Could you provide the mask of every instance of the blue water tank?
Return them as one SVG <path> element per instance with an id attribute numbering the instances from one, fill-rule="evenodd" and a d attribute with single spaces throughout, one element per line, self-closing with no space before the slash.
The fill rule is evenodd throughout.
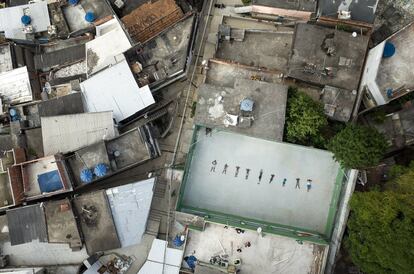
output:
<path id="1" fill-rule="evenodd" d="M 83 183 L 88 183 L 92 182 L 93 178 L 93 174 L 91 170 L 89 169 L 83 169 L 80 174 L 80 178 Z"/>
<path id="2" fill-rule="evenodd" d="M 94 22 L 96 18 L 94 13 L 89 11 L 90 12 L 87 12 L 85 16 L 85 20 L 90 23 Z"/>
<path id="3" fill-rule="evenodd" d="M 383 54 L 383 58 L 387 58 L 391 57 L 395 54 L 396 50 L 395 46 L 390 42 L 386 42 L 384 48 Z"/>
<path id="4" fill-rule="evenodd" d="M 69 5 L 70 5 L 74 6 L 78 4 L 79 0 L 70 0 L 68 1 Z"/>
<path id="5" fill-rule="evenodd" d="M 185 240 L 185 238 L 181 235 L 176 235 L 176 236 L 173 241 L 174 245 L 177 247 L 179 247 L 183 245 Z"/>
<path id="6" fill-rule="evenodd" d="M 31 17 L 27 15 L 23 15 L 21 18 L 21 22 L 26 26 L 30 24 L 31 22 Z"/>
<path id="7" fill-rule="evenodd" d="M 17 113 L 16 109 L 12 108 L 9 110 L 10 117 L 11 115 L 12 117 L 17 115 Z"/>
<path id="8" fill-rule="evenodd" d="M 244 99 L 243 99 L 240 104 L 240 109 L 243 111 L 249 112 L 253 111 L 254 103 L 255 102 L 251 99 L 248 98 Z"/>
<path id="9" fill-rule="evenodd" d="M 188 266 L 193 270 L 195 269 L 197 261 L 197 258 L 195 256 L 191 255 L 192 256 L 185 257 L 184 259 Z"/>
<path id="10" fill-rule="evenodd" d="M 95 166 L 94 170 L 94 174 L 98 177 L 102 177 L 106 176 L 108 172 L 108 168 L 107 165 L 103 164 L 104 163 L 99 163 L 99 164 Z"/>

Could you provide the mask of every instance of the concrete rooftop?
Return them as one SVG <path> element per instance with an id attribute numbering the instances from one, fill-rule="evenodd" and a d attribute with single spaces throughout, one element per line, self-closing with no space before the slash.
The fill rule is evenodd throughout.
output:
<path id="1" fill-rule="evenodd" d="M 329 228 L 332 224 L 332 219 L 328 216 L 334 213 L 337 205 L 333 202 L 339 193 L 341 172 L 338 163 L 333 160 L 330 152 L 284 143 L 280 143 L 263 140 L 214 129 L 211 136 L 204 133 L 204 128 L 199 128 L 195 133 L 195 138 L 191 149 L 185 177 L 182 188 L 182 199 L 178 206 L 181 211 L 204 215 L 215 214 L 229 216 L 233 218 L 246 219 L 256 223 L 264 222 L 301 229 L 329 236 Z M 312 189 L 307 193 L 306 184 L 308 179 L 312 179 Z M 296 178 L 299 178 L 300 189 L 296 188 Z M 211 171 L 214 166 L 216 171 Z M 282 185 L 285 178 L 285 186 Z M 227 171 L 224 171 L 227 164 Z M 213 161 L 217 161 L 215 166 Z"/>
<path id="2" fill-rule="evenodd" d="M 104 251 L 121 247 L 121 244 L 118 237 L 108 201 L 104 191 L 96 191 L 76 197 L 74 200 L 74 205 L 77 213 L 78 213 L 86 247 L 89 255 L 91 255 L 99 251 Z"/>
<path id="3" fill-rule="evenodd" d="M 211 257 L 220 254 L 224 254 L 221 245 L 229 256 L 229 262 L 231 263 L 236 259 L 241 259 L 241 273 L 280 274 L 301 274 L 306 273 L 313 274 L 322 273 L 324 266 L 324 257 L 327 253 L 327 247 L 311 243 L 298 244 L 294 239 L 267 234 L 262 238 L 255 232 L 247 230 L 241 234 L 237 234 L 234 228 L 230 227 L 226 229 L 222 225 L 208 224 L 204 231 L 190 231 L 184 256 L 194 255 L 199 260 L 208 264 Z M 245 247 L 245 242 L 251 242 L 251 247 Z M 242 249 L 242 252 L 237 252 L 238 247 Z"/>
<path id="4" fill-rule="evenodd" d="M 386 100 L 390 100 L 387 97 L 386 91 L 390 88 L 395 91 L 401 88 L 413 90 L 414 88 L 413 77 L 414 79 L 414 73 L 412 69 L 412 65 L 414 62 L 413 48 L 414 50 L 414 24 L 411 25 L 402 30 L 391 37 L 387 41 L 395 46 L 396 50 L 395 54 L 389 58 L 382 58 L 378 70 L 376 81 L 379 89 Z"/>
<path id="5" fill-rule="evenodd" d="M 219 41 L 215 57 L 220 59 L 229 60 L 250 66 L 263 67 L 268 69 L 277 70 L 283 72 L 287 72 L 288 66 L 287 68 L 293 36 L 293 30 L 289 31 L 283 30 L 279 31 L 275 30 L 261 30 L 245 29 L 244 37 L 242 41 L 228 40 Z M 236 29 L 232 28 L 232 32 L 243 29 Z"/>
<path id="6" fill-rule="evenodd" d="M 310 24 L 298 23 L 296 28 L 292 50 L 289 62 L 289 72 L 287 76 L 317 85 L 328 85 L 349 90 L 357 90 L 361 74 L 368 45 L 369 38 L 358 34 L 357 37 L 352 37 L 351 33 Z M 329 56 L 327 52 L 332 50 L 334 53 Z M 332 75 L 326 73 L 327 69 L 331 71 Z"/>
<path id="7" fill-rule="evenodd" d="M 159 35 L 143 44 L 135 47 L 125 53 L 129 64 L 133 67 L 133 71 L 138 79 L 138 83 L 140 87 L 149 84 L 152 91 L 156 90 L 167 82 L 172 81 L 176 78 L 183 75 L 187 67 L 189 60 L 189 53 L 192 45 L 193 33 L 196 21 L 196 15 L 189 15 L 173 26 L 165 30 Z M 142 66 L 142 70 L 134 70 L 134 65 L 137 61 Z"/>
<path id="8" fill-rule="evenodd" d="M 272 83 L 276 83 L 281 84 L 283 81 L 282 74 L 273 72 L 239 64 L 236 64 L 231 62 L 227 62 L 215 59 L 210 59 L 208 65 L 208 69 L 206 72 L 205 83 L 210 84 L 215 86 L 228 87 L 233 88 L 235 83 L 236 79 L 251 79 L 258 78 L 265 82 Z"/>
<path id="9" fill-rule="evenodd" d="M 234 88 L 219 87 L 208 84 L 203 84 L 198 91 L 198 101 L 195 116 L 195 123 L 212 128 L 226 128 L 230 131 L 248 135 L 250 136 L 272 140 L 282 141 L 284 129 L 287 94 L 287 86 L 259 81 L 243 79 L 235 79 Z M 254 100 L 254 108 L 252 113 L 254 120 L 250 127 L 230 126 L 226 125 L 226 120 L 227 114 L 236 115 L 241 115 L 240 104 L 246 98 Z"/>

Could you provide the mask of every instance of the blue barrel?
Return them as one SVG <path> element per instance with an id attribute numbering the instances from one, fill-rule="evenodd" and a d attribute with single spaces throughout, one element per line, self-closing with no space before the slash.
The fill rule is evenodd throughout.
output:
<path id="1" fill-rule="evenodd" d="M 31 17 L 27 15 L 23 15 L 21 18 L 21 22 L 26 26 L 30 24 L 31 22 Z"/>
<path id="2" fill-rule="evenodd" d="M 98 177 L 102 177 L 106 176 L 108 172 L 108 168 L 107 165 L 103 164 L 104 163 L 99 163 L 99 164 L 95 166 L 94 170 L 94 174 Z"/>
<path id="3" fill-rule="evenodd" d="M 395 54 L 396 50 L 395 46 L 390 42 L 386 42 L 384 48 L 383 54 L 383 58 L 387 58 L 391 57 Z"/>
<path id="4" fill-rule="evenodd" d="M 93 174 L 91 170 L 89 169 L 83 169 L 80 174 L 80 178 L 83 183 L 88 183 L 92 182 L 93 178 Z"/>
<path id="5" fill-rule="evenodd" d="M 90 11 L 88 12 L 87 12 L 85 16 L 85 20 L 90 23 L 94 22 L 96 18 L 94 13 Z"/>
<path id="6" fill-rule="evenodd" d="M 68 1 L 69 5 L 70 5 L 74 6 L 78 4 L 79 0 L 70 0 Z"/>

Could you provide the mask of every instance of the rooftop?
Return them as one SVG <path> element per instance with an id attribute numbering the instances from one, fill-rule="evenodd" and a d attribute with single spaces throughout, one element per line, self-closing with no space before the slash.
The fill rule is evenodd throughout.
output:
<path id="1" fill-rule="evenodd" d="M 48 71 L 66 66 L 86 59 L 85 50 L 85 45 L 86 41 L 84 39 L 81 43 L 62 48 L 59 48 L 55 50 L 50 49 L 44 52 L 35 55 L 33 59 L 34 59 L 34 64 L 36 69 L 43 71 Z"/>
<path id="2" fill-rule="evenodd" d="M 31 103 L 15 105 L 12 109 L 15 109 L 18 114 L 20 121 L 25 121 L 26 125 L 25 128 L 40 127 L 41 125 L 41 117 L 53 116 L 71 114 L 84 113 L 82 98 L 81 93 L 73 93 L 68 95 L 53 98 L 48 100 L 31 102 Z"/>
<path id="3" fill-rule="evenodd" d="M 284 129 L 287 94 L 287 87 L 279 84 L 247 79 L 235 79 L 234 88 L 220 87 L 208 84 L 203 84 L 198 91 L 198 101 L 195 116 L 195 123 L 211 128 L 223 129 L 226 128 L 230 131 L 265 139 L 282 141 Z M 241 110 L 241 101 L 247 98 L 254 101 L 253 111 L 246 114 Z M 236 115 L 238 118 L 234 122 L 238 125 L 228 125 L 231 124 L 229 115 Z M 243 119 L 249 119 L 254 118 L 248 123 L 252 125 L 243 126 Z"/>
<path id="4" fill-rule="evenodd" d="M 17 245 L 26 243 L 30 242 L 34 240 L 38 240 L 41 242 L 48 242 L 48 238 L 47 231 L 46 221 L 43 207 L 38 204 L 35 205 L 27 206 L 9 210 L 7 210 L 7 219 L 10 236 L 11 245 Z"/>
<path id="5" fill-rule="evenodd" d="M 288 76 L 293 78 L 321 86 L 327 85 L 350 90 L 357 90 L 361 74 L 368 45 L 369 37 L 361 35 L 357 35 L 357 37 L 352 37 L 352 34 L 347 32 L 309 24 L 299 23 L 296 27 L 291 56 L 289 62 L 289 71 Z"/>
<path id="6" fill-rule="evenodd" d="M 13 165 L 20 162 L 25 161 L 25 154 L 23 149 L 14 149 L 0 153 L 3 155 L 0 158 L 0 209 L 4 209 L 13 206 L 21 204 L 23 200 L 23 187 L 20 182 L 14 182 L 9 179 L 8 169 Z"/>
<path id="7" fill-rule="evenodd" d="M 320 16 L 324 16 L 337 18 L 340 11 L 351 11 L 351 20 L 359 21 L 373 24 L 375 19 L 375 14 L 377 6 L 379 0 L 354 0 L 348 1 L 326 0 L 321 0 L 318 4 L 318 13 Z"/>
<path id="8" fill-rule="evenodd" d="M 410 106 L 386 115 L 386 113 L 381 113 L 381 109 L 379 112 L 374 111 L 365 115 L 364 116 L 364 121 L 369 125 L 376 128 L 379 132 L 383 133 L 392 149 L 397 149 L 414 144 L 414 122 L 412 118 L 414 117 L 414 107 Z M 383 118 L 378 119 L 379 115 L 384 115 Z"/>
<path id="9" fill-rule="evenodd" d="M 1 44 L 0 47 L 0 74 L 4 72 L 5 72 L 9 71 L 13 69 L 13 63 L 11 47 L 9 43 L 5 43 L 7 44 Z"/>
<path id="10" fill-rule="evenodd" d="M 28 34 L 41 32 L 46 31 L 50 25 L 50 21 L 47 3 L 48 2 L 42 1 L 31 4 L 22 5 L 0 9 L 0 31 L 5 31 L 5 37 L 11 39 L 26 40 Z M 31 31 L 25 31 L 26 27 L 22 24 L 21 19 L 23 15 L 28 13 L 30 14 L 31 20 L 29 27 L 33 27 Z"/>
<path id="11" fill-rule="evenodd" d="M 146 230 L 148 216 L 149 216 L 151 204 L 154 192 L 155 178 L 152 178 L 147 180 L 130 184 L 112 188 L 106 190 L 106 193 L 119 238 L 122 247 L 139 244 Z"/>
<path id="12" fill-rule="evenodd" d="M 122 20 L 126 27 L 132 39 L 137 43 L 143 43 L 156 36 L 165 29 L 176 24 L 184 15 L 182 11 L 174 0 L 159 0 L 144 3 L 138 7 L 129 14 L 123 17 Z"/>
<path id="13" fill-rule="evenodd" d="M 92 76 L 92 77 L 81 83 L 81 88 L 86 106 L 89 112 L 106 111 L 113 111 L 114 119 L 119 122 L 129 117 L 151 105 L 155 102 L 150 89 L 147 85 L 140 88 L 137 83 L 126 60 L 124 58 L 122 61 Z"/>
<path id="14" fill-rule="evenodd" d="M 412 23 L 369 51 L 360 87 L 360 89 L 367 88 L 371 95 L 376 105 L 382 105 L 405 94 L 414 90 L 414 85 L 412 81 L 414 74 L 411 68 L 412 62 L 414 62 L 414 58 L 411 53 L 411 45 L 414 40 L 414 23 Z M 389 57 L 384 57 L 385 47 L 395 47 L 395 53 Z M 372 105 L 366 101 L 367 106 Z"/>
<path id="15" fill-rule="evenodd" d="M 291 274 L 314 273 L 323 273 L 325 257 L 328 251 L 328 247 L 306 242 L 299 244 L 293 239 L 272 235 L 265 234 L 265 237 L 260 237 L 257 232 L 246 230 L 244 233 L 238 234 L 233 227 L 225 228 L 221 225 L 209 223 L 203 232 L 192 230 L 189 233 L 186 248 L 184 255 L 189 256 L 195 251 L 194 256 L 200 261 L 209 264 L 210 258 L 216 255 L 225 253 L 229 256 L 228 259 L 231 265 L 235 259 L 241 259 L 241 263 L 240 267 L 241 273 L 270 273 Z M 206 272 L 197 272 L 199 266 L 196 266 L 196 273 L 204 274 Z M 244 247 L 247 242 L 251 243 L 251 247 Z M 238 247 L 242 249 L 242 252 L 237 252 Z"/>
<path id="16" fill-rule="evenodd" d="M 231 62 L 215 59 L 210 59 L 208 63 L 208 69 L 206 73 L 205 83 L 216 86 L 226 87 L 233 88 L 235 83 L 236 79 L 260 79 L 265 82 L 281 84 L 283 81 L 283 76 L 279 73 L 272 71 L 262 69 L 248 66 Z"/>
<path id="17" fill-rule="evenodd" d="M 158 36 L 148 41 L 142 45 L 138 45 L 126 52 L 125 56 L 131 66 L 140 87 L 147 85 L 154 91 L 184 76 L 190 61 L 191 52 L 194 37 L 194 33 L 197 20 L 196 16 L 193 14 L 184 18 L 176 24 L 165 30 Z"/>
<path id="18" fill-rule="evenodd" d="M 67 192 L 73 190 L 64 166 L 61 162 L 61 158 L 58 156 L 48 156 L 46 157 L 17 164 L 11 167 L 9 173 L 9 179 L 13 185 L 21 184 L 23 187 L 24 195 L 26 200 L 32 200 Z"/>
<path id="19" fill-rule="evenodd" d="M 155 140 L 153 140 L 150 132 L 143 128 L 137 128 L 111 139 L 105 140 L 101 140 L 93 144 L 71 152 L 65 155 L 66 159 L 66 163 L 74 183 L 77 188 L 91 182 L 82 181 L 81 176 L 82 171 L 86 169 L 92 170 L 99 164 L 104 164 L 107 168 L 105 176 L 100 175 L 101 177 L 96 176 L 92 178 L 92 181 L 108 176 L 132 167 L 153 158 L 157 157 L 159 148 Z"/>
<path id="20" fill-rule="evenodd" d="M 15 104 L 27 102 L 33 100 L 33 96 L 28 72 L 26 67 L 21 67 L 0 74 L 0 94 L 3 103 L 11 104 Z"/>
<path id="21" fill-rule="evenodd" d="M 277 70 L 282 72 L 286 72 L 288 68 L 288 62 L 293 36 L 293 30 L 289 31 L 285 30 L 269 30 L 239 29 L 228 26 L 229 30 L 229 38 L 219 39 L 215 58 L 218 58 L 228 60 L 251 66 L 262 67 L 273 70 Z M 219 31 L 219 36 L 221 35 Z"/>
<path id="22" fill-rule="evenodd" d="M 82 247 L 82 243 L 78 229 L 78 226 L 73 212 L 71 203 L 68 198 L 63 200 L 55 201 L 49 201 L 44 204 L 44 208 L 47 226 L 48 238 L 48 243 L 68 243 L 70 247 L 74 250 L 80 250 Z"/>
<path id="23" fill-rule="evenodd" d="M 293 1 L 287 0 L 252 0 L 252 5 L 259 5 L 282 9 L 293 10 L 305 11 L 314 12 L 316 9 L 317 4 L 317 0 L 297 0 Z"/>
<path id="24" fill-rule="evenodd" d="M 115 137 L 115 131 L 112 116 L 112 112 L 109 111 L 105 112 L 98 112 L 55 116 L 43 117 L 41 118 L 43 145 L 45 155 L 52 155 L 58 153 L 64 153 L 76 150 L 82 147 L 90 145 L 103 139 Z"/>
<path id="25" fill-rule="evenodd" d="M 96 17 L 94 23 L 98 23 L 106 20 L 106 18 L 113 15 L 113 11 L 111 7 L 107 1 L 97 0 L 81 0 L 78 4 L 74 6 L 70 5 L 66 5 L 62 7 L 63 12 L 70 31 L 72 33 L 84 30 L 93 27 L 94 25 L 86 21 L 85 18 L 86 12 L 93 11 Z"/>
<path id="26" fill-rule="evenodd" d="M 195 133 L 184 180 L 181 189 L 182 196 L 178 206 L 179 211 L 191 213 L 201 216 L 206 216 L 207 221 L 246 224 L 254 227 L 263 226 L 263 230 L 275 228 L 276 233 L 284 235 L 292 235 L 287 231 L 292 229 L 294 235 L 304 233 L 310 235 L 320 235 L 329 240 L 333 222 L 333 216 L 337 206 L 336 202 L 341 188 L 342 172 L 338 163 L 334 161 L 330 152 L 286 143 L 273 142 L 213 129 L 211 136 L 204 133 L 205 128 L 198 128 Z M 307 179 L 312 180 L 310 192 L 306 189 Z M 295 187 L 299 178 L 299 189 Z"/>
<path id="27" fill-rule="evenodd" d="M 349 121 L 351 117 L 357 97 L 357 91 L 351 91 L 328 86 L 325 86 L 322 91 L 321 97 L 321 101 L 324 105 L 325 114 L 329 117 L 334 120 L 345 122 Z"/>
<path id="28" fill-rule="evenodd" d="M 88 254 L 91 255 L 99 251 L 104 251 L 121 247 L 121 245 L 117 234 L 116 229 L 106 195 L 105 196 L 105 191 L 98 191 L 75 197 L 74 202 L 74 206 L 79 217 L 86 247 Z"/>
<path id="29" fill-rule="evenodd" d="M 86 43 L 86 51 L 88 75 L 90 75 L 104 69 L 109 66 L 117 63 L 117 56 L 121 54 L 130 48 L 131 44 L 129 40 L 121 26 L 118 21 L 118 19 L 114 18 L 103 24 L 96 27 L 96 38 Z"/>

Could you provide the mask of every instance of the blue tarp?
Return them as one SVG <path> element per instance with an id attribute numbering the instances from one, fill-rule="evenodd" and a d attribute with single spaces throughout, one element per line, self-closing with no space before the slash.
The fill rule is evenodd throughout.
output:
<path id="1" fill-rule="evenodd" d="M 52 192 L 63 189 L 63 184 L 59 175 L 58 170 L 54 170 L 56 171 L 52 171 L 38 175 L 38 181 L 40 189 L 42 193 L 47 193 Z"/>

